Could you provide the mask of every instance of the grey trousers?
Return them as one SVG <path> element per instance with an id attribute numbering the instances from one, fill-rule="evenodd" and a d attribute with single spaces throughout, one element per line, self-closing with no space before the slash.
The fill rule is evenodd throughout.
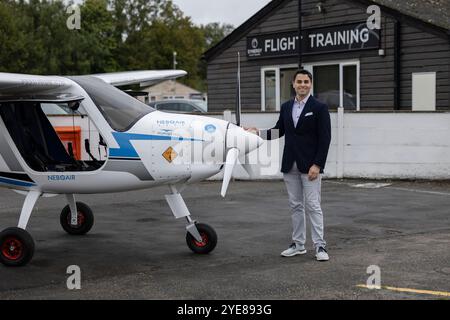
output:
<path id="1" fill-rule="evenodd" d="M 290 172 L 283 175 L 285 183 L 287 188 L 292 216 L 293 231 L 292 238 L 293 242 L 301 246 L 304 246 L 306 241 L 306 231 L 305 210 L 311 223 L 311 234 L 313 243 L 316 250 L 320 247 L 325 247 L 326 243 L 324 239 L 324 230 L 323 213 L 321 207 L 321 182 L 322 178 L 321 174 L 315 181 L 309 181 L 307 174 L 300 173 L 294 162 L 294 165 Z"/>

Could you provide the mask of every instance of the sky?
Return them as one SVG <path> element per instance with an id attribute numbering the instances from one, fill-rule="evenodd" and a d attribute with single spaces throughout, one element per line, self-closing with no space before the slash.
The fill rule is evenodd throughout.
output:
<path id="1" fill-rule="evenodd" d="M 193 22 L 198 25 L 216 22 L 231 24 L 235 27 L 239 26 L 271 1 L 272 0 L 173 0 L 174 3 L 183 11 L 186 16 L 190 16 Z M 72 0 L 77 4 L 82 2 L 84 0 Z M 63 0 L 67 2 L 69 0 Z"/>
<path id="2" fill-rule="evenodd" d="M 243 23 L 267 4 L 271 1 L 269 0 L 173 0 L 174 3 L 183 11 L 186 16 L 190 16 L 195 24 L 205 24 L 213 22 L 227 23 L 237 27 Z"/>

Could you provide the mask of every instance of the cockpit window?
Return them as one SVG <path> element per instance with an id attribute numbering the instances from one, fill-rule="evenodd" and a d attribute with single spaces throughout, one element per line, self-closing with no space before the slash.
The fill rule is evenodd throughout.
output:
<path id="1" fill-rule="evenodd" d="M 81 76 L 77 77 L 69 77 L 76 82 L 86 91 L 114 130 L 123 132 L 129 129 L 140 119 L 148 113 L 155 111 L 153 108 L 141 102 L 118 89 L 108 84 L 101 80 L 91 76 Z"/>

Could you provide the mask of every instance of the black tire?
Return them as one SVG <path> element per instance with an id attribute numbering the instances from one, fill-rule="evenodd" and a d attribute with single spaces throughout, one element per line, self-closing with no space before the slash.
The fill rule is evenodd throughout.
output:
<path id="1" fill-rule="evenodd" d="M 186 235 L 186 241 L 188 246 L 194 253 L 201 254 L 207 254 L 211 252 L 216 247 L 217 241 L 217 235 L 213 228 L 206 224 L 198 223 L 196 226 L 201 236 L 202 236 L 203 242 L 199 243 L 195 239 L 189 232 Z"/>
<path id="2" fill-rule="evenodd" d="M 65 231 L 69 234 L 74 235 L 84 235 L 90 231 L 94 223 L 94 216 L 92 211 L 89 206 L 81 202 L 76 202 L 77 209 L 78 213 L 78 225 L 71 225 L 71 213 L 69 205 L 66 205 L 61 212 L 60 217 L 60 221 L 61 225 Z"/>
<path id="3" fill-rule="evenodd" d="M 34 254 L 35 244 L 33 239 L 30 234 L 26 231 L 22 229 L 16 227 L 12 227 L 4 230 L 0 233 L 0 262 L 6 266 L 13 267 L 17 267 L 26 265 L 32 258 Z"/>

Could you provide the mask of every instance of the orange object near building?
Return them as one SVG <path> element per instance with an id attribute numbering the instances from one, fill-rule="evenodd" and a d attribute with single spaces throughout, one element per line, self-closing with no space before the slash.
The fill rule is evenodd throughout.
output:
<path id="1" fill-rule="evenodd" d="M 75 159 L 77 160 L 81 160 L 81 127 L 79 126 L 61 126 L 57 127 L 54 127 L 55 130 L 59 137 L 61 141 L 64 145 L 67 151 L 68 151 L 68 142 L 72 143 L 72 147 Z"/>

